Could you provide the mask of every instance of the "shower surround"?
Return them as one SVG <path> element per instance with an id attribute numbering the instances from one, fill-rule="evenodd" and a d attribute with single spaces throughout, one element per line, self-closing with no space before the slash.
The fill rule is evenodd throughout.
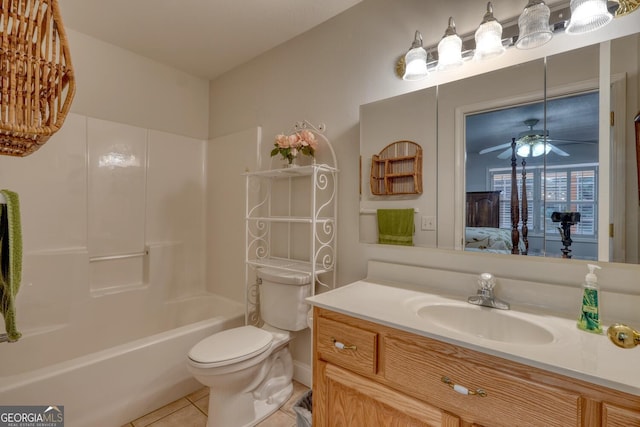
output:
<path id="1" fill-rule="evenodd" d="M 205 277 L 206 141 L 71 113 L 62 129 L 34 155 L 24 158 L 0 157 L 0 179 L 3 186 L 20 194 L 24 248 L 22 285 L 17 296 L 17 326 L 24 336 L 16 343 L 0 343 L 0 401 L 4 404 L 29 405 L 63 405 L 70 425 L 112 426 L 121 424 L 200 387 L 186 369 L 185 360 L 188 349 L 208 334 L 244 323 L 244 305 L 208 291 Z"/>

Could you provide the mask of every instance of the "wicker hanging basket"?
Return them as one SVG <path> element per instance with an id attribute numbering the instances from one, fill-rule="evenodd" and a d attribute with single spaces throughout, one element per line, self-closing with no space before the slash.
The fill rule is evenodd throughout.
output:
<path id="1" fill-rule="evenodd" d="M 66 34 L 62 24 L 57 0 L 0 0 L 0 30 L 1 34 L 0 57 L 0 155 L 25 156 L 37 150 L 62 126 L 70 107 L 75 91 L 75 81 Z"/>

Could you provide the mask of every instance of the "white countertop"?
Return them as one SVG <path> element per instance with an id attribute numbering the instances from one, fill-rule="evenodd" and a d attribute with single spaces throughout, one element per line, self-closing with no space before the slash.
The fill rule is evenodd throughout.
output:
<path id="1" fill-rule="evenodd" d="M 419 290 L 415 286 L 362 280 L 306 299 L 310 304 L 323 308 L 474 350 L 489 354 L 640 396 L 640 347 L 632 349 L 621 349 L 610 342 L 606 334 L 600 335 L 581 331 L 576 326 L 576 320 L 513 306 L 511 310 L 499 310 L 506 316 L 518 317 L 543 327 L 553 334 L 553 341 L 541 344 L 528 344 L 497 341 L 456 331 L 430 321 L 417 315 L 417 308 L 425 304 L 467 304 L 465 299 L 429 293 Z M 485 310 L 496 310 L 488 308 L 478 308 Z"/>

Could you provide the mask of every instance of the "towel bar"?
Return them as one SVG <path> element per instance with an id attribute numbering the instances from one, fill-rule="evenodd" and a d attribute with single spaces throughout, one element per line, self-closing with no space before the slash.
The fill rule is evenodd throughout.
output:
<path id="1" fill-rule="evenodd" d="M 140 257 L 148 255 L 148 251 L 144 251 L 142 252 L 132 253 L 117 255 L 102 256 L 92 257 L 89 258 L 89 262 L 94 262 L 111 260 L 131 258 L 138 257 Z"/>
<path id="2" fill-rule="evenodd" d="M 373 215 L 377 214 L 377 209 L 360 209 L 360 215 Z M 420 212 L 419 208 L 414 208 L 414 213 L 416 213 L 416 214 Z"/>

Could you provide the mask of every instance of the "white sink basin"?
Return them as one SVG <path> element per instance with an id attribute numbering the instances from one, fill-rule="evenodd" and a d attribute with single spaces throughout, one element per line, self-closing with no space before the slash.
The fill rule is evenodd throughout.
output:
<path id="1" fill-rule="evenodd" d="M 536 323 L 535 318 L 529 319 L 524 313 L 501 310 L 462 303 L 438 303 L 418 306 L 416 312 L 419 317 L 428 321 L 433 324 L 445 329 L 465 335 L 470 335 L 489 340 L 513 344 L 541 345 L 550 343 L 554 341 L 554 334 L 544 327 Z"/>

